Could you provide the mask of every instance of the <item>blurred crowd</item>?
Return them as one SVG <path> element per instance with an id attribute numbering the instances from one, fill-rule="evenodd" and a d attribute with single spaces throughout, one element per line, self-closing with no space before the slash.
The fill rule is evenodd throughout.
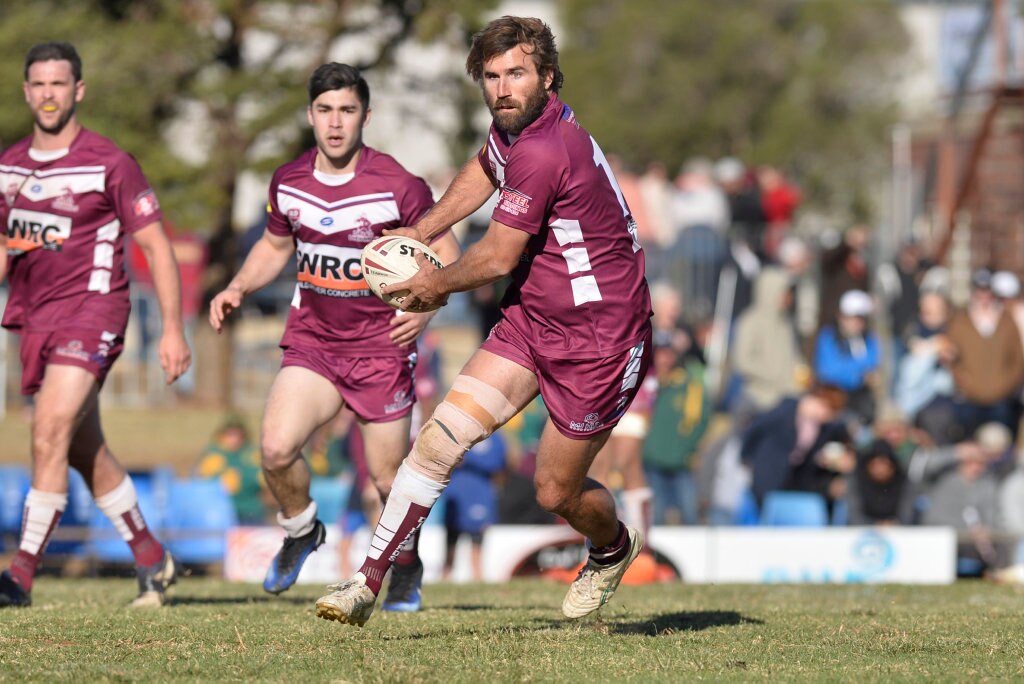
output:
<path id="1" fill-rule="evenodd" d="M 1018 547 L 1024 536 L 1024 462 L 1016 449 L 1024 383 L 1024 302 L 1016 274 L 979 269 L 971 275 L 967 300 L 954 307 L 951 272 L 930 262 L 927 245 L 907 238 L 890 259 L 879 259 L 871 227 L 854 224 L 841 233 L 800 236 L 792 226 L 801 201 L 799 189 L 774 167 L 751 169 L 735 158 L 689 161 L 674 180 L 659 163 L 637 173 L 612 160 L 624 197 L 636 216 L 646 254 L 654 313 L 654 359 L 646 385 L 590 473 L 616 491 L 624 516 L 640 524 L 768 524 L 766 503 L 782 494 L 812 495 L 823 513 L 805 524 L 858 525 L 947 525 L 958 531 L 959 572 L 1024 579 Z M 529 524 L 557 523 L 533 501 L 533 459 L 547 413 L 539 399 L 504 428 L 470 452 L 445 495 L 449 556 L 462 536 L 470 539 L 474 572 L 479 576 L 479 550 L 486 528 L 494 523 Z M 347 537 L 376 519 L 381 504 L 368 484 L 351 415 L 343 414 L 306 449 L 315 476 L 346 478 L 352 485 L 339 521 Z M 238 442 L 237 425 L 228 424 L 195 469 L 200 475 L 227 478 L 242 521 L 266 520 L 266 498 L 261 489 L 258 459 Z M 421 342 L 416 391 L 426 413 L 444 392 L 438 360 L 439 337 L 431 330 Z M 483 332 L 491 326 L 501 283 L 476 297 Z"/>

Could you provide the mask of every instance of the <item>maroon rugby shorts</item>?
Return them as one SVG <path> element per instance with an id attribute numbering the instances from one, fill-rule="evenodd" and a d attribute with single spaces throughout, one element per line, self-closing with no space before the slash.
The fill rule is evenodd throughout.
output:
<path id="1" fill-rule="evenodd" d="M 23 395 L 34 395 L 41 388 L 47 364 L 79 366 L 95 376 L 101 388 L 114 362 L 123 351 L 124 338 L 118 333 L 100 330 L 69 329 L 69 330 L 29 332 L 20 332 L 20 356 L 23 370 L 22 374 L 21 391 Z"/>
<path id="2" fill-rule="evenodd" d="M 346 405 L 361 419 L 368 422 L 389 422 L 405 416 L 411 411 L 415 400 L 414 383 L 415 353 L 406 356 L 386 357 L 352 357 L 333 354 L 328 351 L 307 346 L 285 346 L 281 367 L 296 366 L 305 368 L 329 380 L 336 388 Z"/>
<path id="3" fill-rule="evenodd" d="M 650 327 L 641 333 L 634 346 L 618 354 L 598 358 L 558 359 L 535 355 L 526 337 L 506 320 L 502 320 L 493 329 L 480 348 L 523 366 L 536 374 L 540 392 L 555 427 L 564 435 L 572 439 L 586 439 L 614 427 L 628 408 L 639 390 L 647 373 L 653 353 Z"/>

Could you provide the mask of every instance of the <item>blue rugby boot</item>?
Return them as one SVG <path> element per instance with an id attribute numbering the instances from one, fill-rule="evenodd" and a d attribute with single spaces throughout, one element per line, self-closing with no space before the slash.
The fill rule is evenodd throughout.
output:
<path id="1" fill-rule="evenodd" d="M 324 543 L 326 531 L 322 522 L 316 519 L 312 531 L 300 537 L 286 537 L 280 550 L 272 561 L 263 584 L 264 591 L 277 595 L 287 590 L 294 584 L 307 557 Z"/>
<path id="2" fill-rule="evenodd" d="M 418 612 L 421 607 L 421 592 L 423 572 L 423 564 L 417 557 L 415 563 L 404 565 L 392 564 L 390 581 L 386 598 L 382 604 L 381 609 L 385 611 L 400 612 Z"/>

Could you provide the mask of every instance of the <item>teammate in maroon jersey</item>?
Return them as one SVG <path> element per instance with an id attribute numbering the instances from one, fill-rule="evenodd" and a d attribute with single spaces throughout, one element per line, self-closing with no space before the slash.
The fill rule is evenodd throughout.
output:
<path id="1" fill-rule="evenodd" d="M 397 312 L 372 294 L 360 272 L 361 248 L 388 229 L 419 221 L 434 203 L 426 182 L 408 172 L 391 157 L 364 145 L 361 133 L 371 118 L 369 86 L 354 67 L 333 63 L 320 66 L 310 78 L 308 118 L 317 146 L 277 170 L 270 185 L 268 227 L 229 286 L 210 303 L 210 322 L 219 332 L 225 315 L 240 306 L 244 296 L 273 281 L 294 253 L 298 261 L 298 282 L 282 343 L 283 362 L 265 407 L 261 443 L 265 477 L 281 508 L 278 519 L 288 536 L 265 576 L 264 589 L 277 595 L 293 585 L 306 558 L 324 541 L 325 531 L 309 493 L 310 471 L 299 451 L 314 431 L 348 405 L 359 419 L 370 476 L 385 499 L 409 445 L 416 339 L 434 314 Z M 398 557 L 384 609 L 403 611 L 419 610 L 422 569 L 414 536 Z M 445 263 L 456 259 L 460 248 L 449 230 L 432 243 Z"/>
<path id="2" fill-rule="evenodd" d="M 100 424 L 98 394 L 106 376 L 122 349 L 130 307 L 124 250 L 125 236 L 130 233 L 145 254 L 152 272 L 163 319 L 159 356 L 168 384 L 187 370 L 191 356 L 182 331 L 179 277 L 175 258 L 161 225 L 162 214 L 154 194 L 135 160 L 107 139 L 83 128 L 74 114 L 85 93 L 80 57 L 68 43 L 46 43 L 30 48 L 25 61 L 24 96 L 35 119 L 33 133 L 0 154 L 0 218 L 7 229 L 0 238 L 7 255 L 0 263 L 0 279 L 9 278 L 10 297 L 3 316 L 3 326 L 21 336 L 22 392 L 36 397 L 32 425 L 32 486 L 26 498 L 20 546 L 9 570 L 0 574 L 0 606 L 29 606 L 33 577 L 41 554 L 68 501 L 68 465 L 80 471 L 101 509 L 110 519 L 134 552 L 140 591 L 134 606 L 160 606 L 176 576 L 175 561 L 146 527 L 132 482 L 107 447 Z"/>
<path id="3" fill-rule="evenodd" d="M 601 150 L 557 95 L 562 80 L 551 30 L 540 20 L 503 16 L 475 35 L 467 62 L 467 72 L 479 83 L 494 120 L 485 146 L 462 169 L 437 205 L 405 234 L 424 241 L 478 209 L 497 188 L 501 193 L 486 234 L 443 271 L 423 265 L 415 277 L 388 290 L 411 289 L 403 307 L 428 309 L 443 303 L 449 293 L 472 289 L 511 273 L 513 281 L 502 303 L 503 317 L 454 382 L 451 390 L 421 430 L 411 452 L 400 467 L 365 563 L 356 575 L 316 602 L 318 616 L 362 626 L 371 614 L 383 579 L 405 538 L 418 529 L 449 480 L 450 472 L 471 446 L 499 427 L 540 393 L 551 414 L 539 446 L 536 477 L 538 503 L 560 516 L 591 541 L 590 557 L 563 602 L 563 614 L 580 618 L 605 604 L 644 543 L 641 533 L 618 522 L 611 493 L 586 476 L 591 462 L 630 403 L 646 372 L 651 352 L 650 299 L 635 224 Z"/>

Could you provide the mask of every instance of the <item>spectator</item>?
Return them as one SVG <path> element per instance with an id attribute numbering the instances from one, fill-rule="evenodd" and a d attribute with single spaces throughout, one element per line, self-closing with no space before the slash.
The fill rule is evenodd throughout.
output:
<path id="1" fill-rule="evenodd" d="M 643 449 L 644 473 L 654 496 L 652 521 L 656 524 L 667 524 L 669 509 L 677 510 L 683 524 L 697 524 L 697 496 L 693 471 L 693 458 L 710 421 L 711 403 L 703 387 L 703 366 L 693 360 L 684 367 L 679 365 L 679 354 L 675 347 L 671 336 L 660 330 L 654 340 L 653 370 L 658 380 L 658 388 L 650 421 L 649 430 Z"/>
<path id="2" fill-rule="evenodd" d="M 957 422 L 966 434 L 970 434 L 984 422 L 997 421 L 1009 427 L 1015 439 L 1018 427 L 1016 399 L 1024 379 L 1024 350 L 1021 343 L 1021 334 L 1009 313 L 991 291 L 991 273 L 984 269 L 974 273 L 969 301 L 966 308 L 955 313 L 949 322 L 947 336 L 953 348 L 951 366 L 956 394 L 954 401 Z"/>
<path id="3" fill-rule="evenodd" d="M 944 363 L 952 359 L 952 348 L 944 334 L 949 320 L 949 306 L 944 296 L 938 292 L 926 291 L 919 296 L 917 317 L 904 342 L 906 353 L 899 366 L 894 394 L 895 401 L 910 421 L 920 425 L 937 443 L 947 443 L 948 424 L 952 421 L 952 411 L 949 399 L 953 392 L 953 377 Z"/>
<path id="4" fill-rule="evenodd" d="M 445 526 L 447 531 L 444 577 L 449 580 L 453 565 L 457 542 L 464 534 L 471 539 L 471 574 L 473 581 L 482 581 L 482 541 L 486 529 L 498 521 L 498 496 L 494 480 L 497 475 L 505 469 L 507 452 L 505 441 L 500 433 L 495 433 L 471 448 L 460 465 L 452 471 L 450 484 L 446 490 Z"/>
<path id="5" fill-rule="evenodd" d="M 891 335 L 890 344 L 893 372 L 893 388 L 898 380 L 899 365 L 906 351 L 905 341 L 911 335 L 916 324 L 921 292 L 920 285 L 930 264 L 922 255 L 919 243 L 911 239 L 902 244 L 894 262 L 883 264 L 879 269 L 878 278 L 887 303 Z"/>
<path id="6" fill-rule="evenodd" d="M 908 524 L 912 521 L 913 503 L 912 489 L 908 482 L 904 468 L 891 444 L 883 439 L 876 439 L 858 455 L 856 469 L 853 474 L 846 498 L 848 506 L 848 525 L 881 525 Z"/>
<path id="7" fill-rule="evenodd" d="M 800 202 L 800 192 L 796 187 L 788 182 L 785 176 L 778 168 L 771 166 L 764 166 L 758 169 L 757 178 L 762 200 L 762 207 L 767 226 L 764 237 L 764 255 L 770 261 L 777 260 L 779 247 L 791 226 L 794 213 Z"/>
<path id="8" fill-rule="evenodd" d="M 868 319 L 872 312 L 873 304 L 869 295 L 859 289 L 845 292 L 839 303 L 839 314 L 835 324 L 827 326 L 820 331 L 817 339 L 814 365 L 815 375 L 821 382 L 839 387 L 848 394 L 848 409 L 861 425 L 870 425 L 874 420 L 875 403 L 873 391 L 880 362 L 880 352 L 877 338 L 868 328 Z"/>
<path id="9" fill-rule="evenodd" d="M 664 164 L 657 161 L 652 161 L 647 166 L 639 181 L 641 198 L 645 206 L 647 219 L 650 223 L 651 233 L 655 236 L 656 246 L 659 250 L 669 247 L 674 239 L 672 204 L 673 189 Z"/>
<path id="10" fill-rule="evenodd" d="M 245 423 L 239 417 L 230 417 L 218 429 L 194 468 L 194 475 L 202 478 L 219 480 L 232 499 L 239 523 L 243 525 L 259 525 L 265 523 L 268 511 L 266 490 L 261 469 L 261 459 L 259 451 L 251 441 Z"/>
<path id="11" fill-rule="evenodd" d="M 832 482 L 839 473 L 833 466 L 840 466 L 849 459 L 838 459 L 834 462 L 819 457 L 826 443 L 836 442 L 844 445 L 850 440 L 845 425 L 835 421 L 845 406 L 846 394 L 834 386 L 820 385 L 799 397 L 787 397 L 772 409 L 756 417 L 742 437 L 741 457 L 751 470 L 753 494 L 760 506 L 767 492 L 784 489 L 811 490 L 828 495 L 832 490 Z"/>
<path id="12" fill-rule="evenodd" d="M 958 558 L 993 566 L 997 560 L 991 531 L 996 521 L 997 491 L 997 479 L 988 466 L 1005 453 L 1011 442 L 1009 429 L 997 423 L 990 423 L 981 427 L 972 439 L 955 445 L 917 450 L 908 470 L 910 479 L 922 488 L 926 501 L 922 519 L 922 524 L 954 527 L 958 534 Z"/>
<path id="13" fill-rule="evenodd" d="M 657 265 L 655 273 L 668 279 L 679 292 L 683 293 L 692 312 L 698 318 L 710 318 L 714 308 L 719 276 L 727 257 L 728 205 L 722 191 L 712 179 L 712 166 L 705 160 L 692 160 L 686 164 L 677 179 L 672 202 L 673 233 L 666 246 L 668 251 L 662 255 L 649 255 Z"/>
<path id="14" fill-rule="evenodd" d="M 1020 298 L 1021 288 L 1020 281 L 1014 273 L 1007 271 L 1000 271 L 993 274 L 992 281 L 993 294 L 998 298 L 1018 327 L 1022 335 L 1022 345 L 1024 345 L 1024 303 Z"/>
<path id="15" fill-rule="evenodd" d="M 799 348 L 804 359 L 813 359 L 813 348 L 818 322 L 818 298 L 817 285 L 809 272 L 812 262 L 812 253 L 804 241 L 797 237 L 790 235 L 785 238 L 779 246 L 777 256 L 779 264 L 786 272 L 790 280 L 793 293 L 792 314 L 794 328 L 798 336 Z"/>
<path id="16" fill-rule="evenodd" d="M 730 156 L 719 160 L 714 167 L 714 177 L 725 194 L 729 210 L 730 236 L 744 244 L 763 262 L 763 243 L 766 217 L 762 203 L 761 191 L 755 179 L 750 176 L 747 169 L 741 161 Z"/>
<path id="17" fill-rule="evenodd" d="M 1003 573 L 1001 578 L 1005 580 L 1011 578 L 1018 583 L 1024 582 L 1024 451 L 1017 451 L 1013 470 L 1003 478 L 998 487 L 997 522 L 999 531 L 1006 539 L 1006 564 L 1012 567 L 1012 573 Z"/>
<path id="18" fill-rule="evenodd" d="M 789 278 L 785 272 L 774 266 L 762 271 L 755 282 L 753 303 L 738 319 L 733 348 L 733 369 L 743 380 L 742 395 L 736 410 L 758 412 L 775 406 L 784 396 L 795 395 L 802 389 L 800 371 L 802 364 L 794 330 L 789 314 L 792 297 Z"/>
<path id="19" fill-rule="evenodd" d="M 823 249 L 820 260 L 821 276 L 821 295 L 819 311 L 819 329 L 835 324 L 839 306 L 839 301 L 845 292 L 852 290 L 869 291 L 870 282 L 866 252 L 868 239 L 866 229 L 862 226 L 857 225 L 846 230 L 841 239 L 833 244 L 827 239 L 823 239 Z"/>

